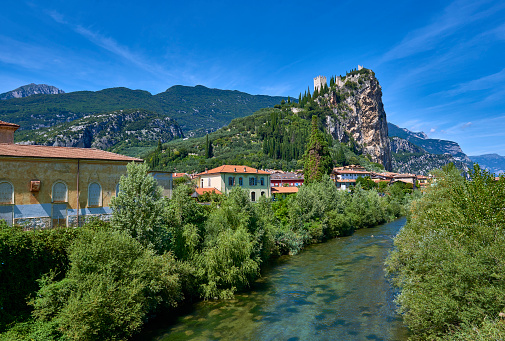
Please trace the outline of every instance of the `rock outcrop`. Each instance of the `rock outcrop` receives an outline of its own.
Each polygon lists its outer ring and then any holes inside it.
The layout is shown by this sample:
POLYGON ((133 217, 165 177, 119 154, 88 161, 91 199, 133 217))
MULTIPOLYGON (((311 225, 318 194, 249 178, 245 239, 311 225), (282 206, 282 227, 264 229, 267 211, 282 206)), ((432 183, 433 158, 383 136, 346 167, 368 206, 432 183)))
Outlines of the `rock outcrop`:
POLYGON ((172 118, 143 110, 122 110, 113 112, 87 116, 74 121, 35 131, 24 131, 15 139, 23 144, 36 144, 54 146, 93 148, 116 151, 120 148, 143 146, 151 146, 160 140, 163 144, 175 138, 182 138, 183 134, 177 122, 172 118))
POLYGON ((65 93, 64 91, 52 86, 44 84, 38 84, 30 83, 32 84, 25 85, 11 91, 1 94, 0 95, 0 100, 5 100, 15 98, 21 98, 26 97, 37 94, 61 94, 65 93))
POLYGON ((390 137, 390 141, 391 151, 393 153, 426 153, 426 151, 422 148, 417 146, 409 141, 395 136, 396 137, 390 137))
POLYGON ((358 152, 368 155, 371 161, 382 164, 386 170, 392 170, 390 143, 388 136, 388 127, 382 99, 382 90, 372 70, 363 69, 349 73, 330 88, 328 92, 316 98, 319 105, 331 109, 331 113, 326 118, 327 131, 339 142, 348 143, 356 148, 358 152))

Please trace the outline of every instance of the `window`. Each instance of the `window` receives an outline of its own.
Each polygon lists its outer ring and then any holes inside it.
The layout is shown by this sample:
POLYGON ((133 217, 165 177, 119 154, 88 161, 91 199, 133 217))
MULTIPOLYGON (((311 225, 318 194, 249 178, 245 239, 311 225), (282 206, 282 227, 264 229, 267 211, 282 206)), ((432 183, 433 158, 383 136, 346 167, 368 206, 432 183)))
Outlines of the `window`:
POLYGON ((201 188, 204 188, 204 179, 201 179, 201 188))
POLYGON ((88 188, 88 206, 101 206, 101 188, 100 184, 96 183, 91 183, 88 188))
POLYGON ((261 193, 262 198, 264 195, 265 197, 265 192, 263 190, 261 193))
POLYGON ((13 225, 14 215, 14 206, 13 208, 14 200, 14 192, 13 185, 8 182, 0 182, 0 206, 0 220, 4 220, 8 225, 13 225))
POLYGON ((228 184, 229 186, 233 186, 235 181, 234 177, 231 177, 231 175, 228 179, 228 184))
POLYGON ((0 204, 14 204, 14 192, 12 184, 8 182, 0 182, 0 204))
POLYGON ((263 178, 262 176, 260 182, 261 180, 261 186, 264 186, 265 184, 264 176, 263 178))
POLYGON ((52 207, 52 225, 53 227, 62 226, 67 226, 67 204, 53 204, 52 207))
POLYGON ((249 185, 252 186, 256 186, 257 184, 257 179, 253 177, 252 176, 249 180, 249 185))
POLYGON ((254 202, 255 202, 255 192, 251 192, 251 201, 254 202))
POLYGON ((243 186, 243 178, 241 177, 239 177, 239 186, 243 186))
POLYGON ((68 197, 67 192, 68 194, 67 186, 65 183, 61 182, 57 182, 53 184, 52 191, 52 201, 55 202, 66 202, 68 201, 68 197))
POLYGON ((211 187, 211 179, 209 176, 208 181, 208 187, 211 187))
POLYGON ((120 186, 119 182, 116 186, 116 198, 119 194, 120 190, 120 186))

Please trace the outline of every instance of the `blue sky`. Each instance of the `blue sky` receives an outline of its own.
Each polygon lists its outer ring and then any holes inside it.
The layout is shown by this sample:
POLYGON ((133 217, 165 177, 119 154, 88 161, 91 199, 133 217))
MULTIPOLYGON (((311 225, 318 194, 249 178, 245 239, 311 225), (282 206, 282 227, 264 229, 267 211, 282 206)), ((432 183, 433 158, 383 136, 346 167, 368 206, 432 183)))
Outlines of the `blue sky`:
POLYGON ((35 1, 5 0, 0 13, 0 94, 31 82, 53 85, 66 91, 93 90, 119 86, 159 93, 174 85, 203 85, 214 88, 238 90, 253 94, 284 95, 296 96, 310 86, 312 91, 312 78, 318 75, 340 75, 360 64, 375 71, 383 90, 383 99, 388 121, 415 131, 425 131, 429 137, 457 141, 468 155, 491 153, 505 154, 505 1, 266 1, 99 1, 35 1))

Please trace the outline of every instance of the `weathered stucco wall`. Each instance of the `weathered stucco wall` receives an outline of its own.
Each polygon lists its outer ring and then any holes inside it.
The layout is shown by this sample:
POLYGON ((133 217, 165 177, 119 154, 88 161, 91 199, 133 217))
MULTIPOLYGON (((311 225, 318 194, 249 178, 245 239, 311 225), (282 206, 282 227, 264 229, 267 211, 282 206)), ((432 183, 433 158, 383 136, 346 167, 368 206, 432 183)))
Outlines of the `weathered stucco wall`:
MULTIPOLYGON (((109 207, 112 199, 116 194, 116 188, 122 174, 126 174, 126 162, 79 160, 79 165, 77 160, 63 159, 49 159, 17 158, 1 157, 0 162, 0 182, 6 181, 14 186, 14 196, 13 215, 15 223, 37 228, 45 228, 55 224, 51 222, 54 217, 56 207, 67 217, 68 225, 77 225, 77 202, 79 197, 79 217, 92 216, 107 220, 111 212, 109 207), (58 182, 63 182, 67 187, 67 201, 55 203, 52 196, 53 185, 58 182), (88 191, 90 183, 98 183, 101 187, 100 205, 91 206, 88 202, 88 191), (36 192, 30 192, 30 180, 40 180, 40 189, 36 192), (79 196, 77 192, 79 186, 79 196)), ((86 219, 79 219, 81 223, 86 219)))

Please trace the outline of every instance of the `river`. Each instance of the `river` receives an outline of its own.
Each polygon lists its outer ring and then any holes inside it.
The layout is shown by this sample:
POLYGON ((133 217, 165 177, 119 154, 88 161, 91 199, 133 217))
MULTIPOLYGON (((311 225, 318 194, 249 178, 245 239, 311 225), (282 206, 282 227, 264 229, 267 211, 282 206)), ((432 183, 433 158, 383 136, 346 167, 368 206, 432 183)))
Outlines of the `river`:
POLYGON ((262 278, 255 282, 250 291, 245 294, 239 294, 232 300, 200 302, 191 307, 187 314, 166 322, 170 324, 147 331, 141 336, 143 340, 167 341, 172 340, 373 340, 407 340, 408 330, 404 327, 400 316, 395 313, 396 307, 393 300, 396 293, 384 276, 383 263, 393 244, 393 238, 405 223, 405 217, 392 222, 369 229, 358 230, 352 236, 331 240, 325 243, 309 246, 298 255, 283 257, 263 273, 262 278))

